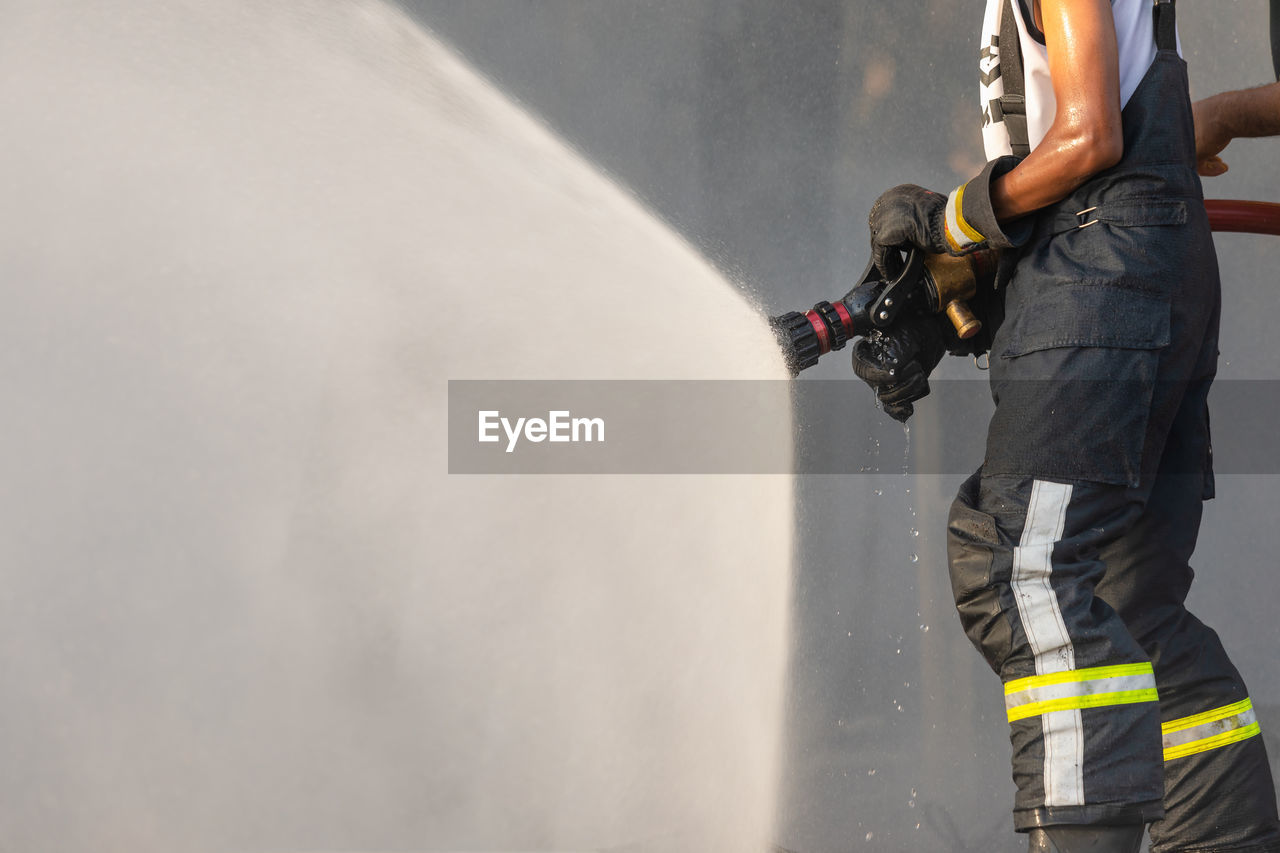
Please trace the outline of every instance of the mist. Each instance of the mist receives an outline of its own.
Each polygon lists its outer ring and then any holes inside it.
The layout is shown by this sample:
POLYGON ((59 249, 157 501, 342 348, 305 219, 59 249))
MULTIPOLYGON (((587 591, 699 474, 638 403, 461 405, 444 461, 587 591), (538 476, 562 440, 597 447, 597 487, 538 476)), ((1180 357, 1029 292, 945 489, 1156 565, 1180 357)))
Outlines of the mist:
MULTIPOLYGON (((406 15, 378 2, 163 3, 10 3, 0 62, 0 102, 9 121, 0 161, 0 269, 5 273, 0 383, 9 404, 0 451, 0 510, 7 522, 0 550, 0 674, 3 678, 0 839, 28 850, 491 850, 516 849, 759 850, 772 838, 783 714, 793 542, 793 485, 790 477, 464 476, 448 474, 448 379, 774 379, 786 376, 761 314, 680 238, 406 15), (671 304, 720 321, 713 340, 694 343, 670 319, 671 304)), ((790 411, 751 412, 789 436, 790 411)))

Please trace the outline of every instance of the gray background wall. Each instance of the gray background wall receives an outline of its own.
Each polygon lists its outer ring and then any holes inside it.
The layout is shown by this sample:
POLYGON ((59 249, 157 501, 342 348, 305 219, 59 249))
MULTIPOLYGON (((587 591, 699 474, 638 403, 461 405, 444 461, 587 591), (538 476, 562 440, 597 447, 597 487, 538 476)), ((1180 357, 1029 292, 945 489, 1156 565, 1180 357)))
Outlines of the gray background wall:
MULTIPOLYGON (((879 191, 905 180, 947 190, 980 166, 975 71, 981 4, 938 0, 909 4, 846 0, 402 0, 405 7, 653 208, 773 313, 839 296, 866 262, 865 213, 879 191)), ((796 626, 786 774, 778 841, 806 853, 853 850, 945 851, 1022 849, 1007 828, 1011 790, 999 684, 963 639, 951 609, 941 534, 947 505, 960 477, 884 474, 803 478, 798 489, 802 542, 795 597, 796 626)), ((1280 731, 1280 639, 1271 605, 1280 591, 1276 477, 1246 475, 1254 447, 1236 447, 1208 511, 1195 565, 1201 570, 1192 608, 1219 630, 1248 678, 1265 727, 1280 731)), ((1271 346, 1279 240, 1225 235, 1218 240, 1225 290, 1222 380, 1277 396, 1263 380, 1280 379, 1280 354, 1271 346)), ((1266 82, 1271 74, 1264 2, 1181 3, 1181 31, 1195 95, 1266 82)), ((838 407, 801 412, 817 429, 847 429, 850 452, 895 473, 909 441, 920 458, 939 458, 948 431, 983 431, 982 402, 958 412, 923 404, 908 436, 873 413, 866 390, 850 382, 838 407)), ((1207 196, 1280 200, 1279 141, 1243 141, 1227 149, 1231 173, 1206 185, 1207 196)), ((847 362, 834 356, 805 378, 848 378, 847 362)), ((943 378, 981 380, 969 366, 952 359, 938 373, 943 378)), ((950 471, 978 465, 971 463, 946 460, 950 471)), ((672 323, 687 321, 672 304, 672 323)))

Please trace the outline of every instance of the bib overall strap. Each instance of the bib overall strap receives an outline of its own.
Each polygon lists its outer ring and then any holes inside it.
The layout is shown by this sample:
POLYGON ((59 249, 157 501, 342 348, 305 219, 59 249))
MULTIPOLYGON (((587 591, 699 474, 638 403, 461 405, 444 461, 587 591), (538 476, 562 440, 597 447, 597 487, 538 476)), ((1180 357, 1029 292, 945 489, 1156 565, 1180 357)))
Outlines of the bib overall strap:
POLYGON ((1177 46, 1176 39, 1175 12, 1174 0, 1154 0, 1153 6, 1154 26, 1155 39, 1158 50, 1176 50, 1177 46))
POLYGON ((1012 7, 1012 0, 1004 0, 1001 16, 999 40, 1001 77, 1005 93, 998 99, 1011 146, 1011 153, 1019 157, 1025 157, 1030 153, 1029 136, 1027 124, 1024 75, 1020 39, 1016 20, 1012 7))

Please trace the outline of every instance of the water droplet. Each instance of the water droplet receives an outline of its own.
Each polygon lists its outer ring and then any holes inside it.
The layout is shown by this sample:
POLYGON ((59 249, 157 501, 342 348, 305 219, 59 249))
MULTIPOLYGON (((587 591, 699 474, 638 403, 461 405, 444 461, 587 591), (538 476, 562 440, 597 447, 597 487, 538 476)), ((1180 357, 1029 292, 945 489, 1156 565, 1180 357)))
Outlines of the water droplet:
POLYGON ((923 632, 927 632, 930 630, 930 626, 926 624, 920 624, 919 629, 923 632))
POLYGON ((911 797, 914 799, 918 794, 918 793, 917 789, 913 787, 910 792, 911 797))
POLYGON ((883 495, 883 490, 878 488, 874 490, 874 495, 878 497, 883 495))
POLYGON ((870 841, 874 837, 874 833, 872 832, 867 832, 865 838, 866 841, 870 841))
POLYGON ((910 561, 913 563, 917 563, 919 559, 918 555, 914 553, 910 555, 910 561))
POLYGON ((919 537, 920 534, 918 529, 912 528, 911 531, 911 535, 914 537, 919 537))
POLYGON ((873 769, 868 770, 867 775, 870 776, 875 776, 877 772, 877 770, 873 768, 873 769))
POLYGON ((908 807, 914 809, 916 804, 916 802, 913 798, 908 801, 908 807))

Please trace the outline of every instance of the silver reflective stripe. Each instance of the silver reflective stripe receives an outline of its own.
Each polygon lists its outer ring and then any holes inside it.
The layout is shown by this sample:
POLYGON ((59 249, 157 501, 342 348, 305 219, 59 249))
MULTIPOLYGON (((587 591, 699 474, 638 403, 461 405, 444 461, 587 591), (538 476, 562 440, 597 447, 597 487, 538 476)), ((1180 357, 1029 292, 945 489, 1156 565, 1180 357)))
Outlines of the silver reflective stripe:
POLYGON ((1162 725, 1164 757, 1167 761, 1215 749, 1253 737, 1260 733, 1260 728, 1250 699, 1200 714, 1168 722, 1162 725))
POLYGON ((945 225, 946 238, 953 251, 962 252, 984 242, 986 238, 964 219, 963 212, 963 196, 967 185, 961 185, 949 195, 945 209, 945 225))
POLYGON ((1035 657, 1036 672, 1041 675, 1075 669, 1074 652, 1057 599, 1050 582, 1052 571, 1051 557, 1054 546, 1061 537, 1072 486, 1036 480, 1033 484, 1026 523, 1019 547, 1015 547, 1013 557, 1012 586, 1023 627, 1035 657))
POLYGON ((1044 738, 1044 774, 1045 806, 1083 805, 1083 735, 1081 710, 1075 709, 1052 712, 1041 715, 1040 719, 1044 738))
POLYGON ((1152 674, 1141 674, 1031 687, 1010 695, 1006 696, 1006 709, 1011 711, 1020 706, 1031 704, 1102 694, 1111 694, 1155 690, 1155 680, 1152 674))
MULTIPOLYGON (((1021 621, 1033 653, 1038 676, 1075 669, 1074 651, 1057 598, 1050 583, 1053 548, 1062 535, 1072 490, 1071 485, 1035 480, 1032 486, 1025 527, 1019 545, 1014 549, 1011 585, 1021 621)), ((1044 774, 1045 804, 1050 806, 1083 805, 1083 729, 1080 709, 1069 709, 1040 715, 1044 744, 1044 774)))

